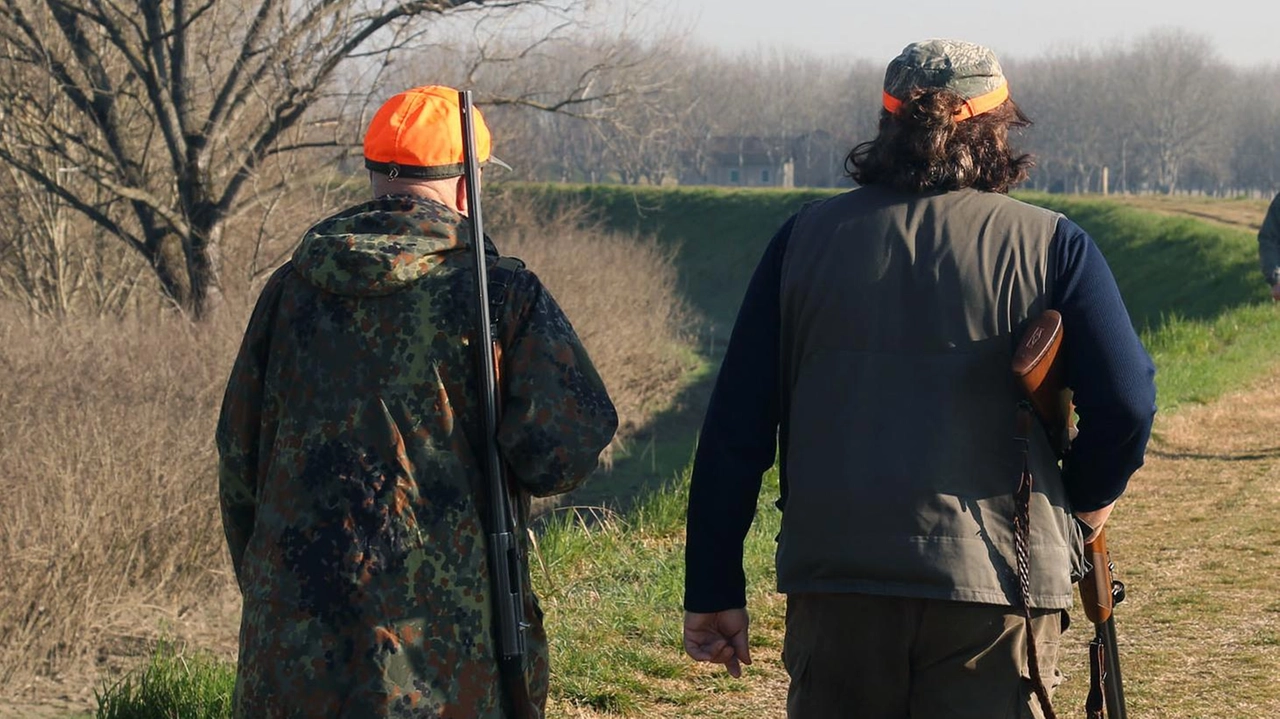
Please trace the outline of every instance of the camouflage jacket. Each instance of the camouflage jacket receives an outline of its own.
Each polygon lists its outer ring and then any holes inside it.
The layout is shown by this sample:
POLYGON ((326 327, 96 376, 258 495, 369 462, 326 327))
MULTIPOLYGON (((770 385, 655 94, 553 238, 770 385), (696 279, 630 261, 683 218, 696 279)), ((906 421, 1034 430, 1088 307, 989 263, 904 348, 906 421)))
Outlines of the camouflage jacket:
MULTIPOLYGON (((291 259, 271 277, 255 306, 226 390, 216 434, 222 518, 243 604, 234 710, 237 717, 442 717, 477 719, 502 717, 486 552, 482 420, 473 340, 476 309, 474 263, 462 217, 435 202, 393 196, 362 204, 322 221, 307 232, 291 259)), ((501 343, 499 448, 514 483, 525 493, 544 496, 571 490, 591 472, 617 427, 616 413, 600 378, 569 322, 534 274, 524 269, 510 283, 494 338, 501 343)), ((545 703, 548 677, 546 639, 533 595, 525 601, 531 627, 526 665, 535 702, 545 703)))

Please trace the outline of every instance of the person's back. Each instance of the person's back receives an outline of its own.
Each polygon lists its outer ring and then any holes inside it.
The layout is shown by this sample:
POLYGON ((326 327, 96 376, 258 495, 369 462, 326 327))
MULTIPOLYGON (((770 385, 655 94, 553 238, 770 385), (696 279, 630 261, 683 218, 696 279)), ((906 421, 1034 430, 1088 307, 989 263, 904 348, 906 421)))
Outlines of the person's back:
MULTIPOLYGON (((872 185, 805 208, 797 215, 781 274, 781 372, 788 438, 788 493, 778 554, 779 585, 785 591, 880 591, 887 584, 913 595, 965 601, 1004 603, 1016 601, 1018 585, 1012 554, 993 563, 1010 531, 1011 479, 1020 469, 1018 447, 1011 439, 1019 398, 1009 370, 1015 332, 1047 306, 1051 240, 1060 215, 998 194, 969 189, 919 194, 872 185)), ((1067 497, 1043 435, 1036 433, 1037 483, 1033 519, 1038 547, 1032 582, 1037 607, 1069 608, 1072 600, 1069 575, 1060 567, 1081 571, 1073 540, 1067 497)))
POLYGON ((851 150, 847 162, 858 189, 804 207, 779 228, 756 269, 739 312, 704 422, 691 479, 686 555, 685 648, 694 659, 724 663, 735 675, 749 658, 741 551, 762 473, 779 459, 782 519, 776 562, 778 591, 788 594, 783 659, 791 679, 786 710, 792 719, 853 714, 871 719, 1043 716, 1058 676, 1055 649, 1083 562, 1083 541, 1098 531, 1142 460, 1154 410, 1154 369, 1129 320, 1114 280, 1094 242, 1068 218, 1009 198, 1007 192, 1026 177, 1033 160, 1008 146, 1009 131, 1031 124, 1010 98, 1008 84, 993 52, 970 42, 934 40, 909 45, 887 66, 879 134, 851 150), (1074 391, 1081 428, 1062 468, 1044 432, 1033 430, 1013 375, 1012 360, 1019 333, 1047 308, 1060 312, 1065 329, 1066 384, 1074 391))
MULTIPOLYGON (((487 498, 482 467, 485 444, 477 363, 476 278, 465 217, 447 195, 456 188, 453 177, 431 178, 423 191, 407 176, 395 190, 322 221, 307 232, 291 259, 272 276, 259 299, 228 387, 218 430, 222 503, 228 543, 244 601, 235 706, 237 717, 503 717, 487 552, 487 498)), ((527 495, 547 496, 574 488, 592 471, 616 427, 616 416, 603 385, 568 321, 531 270, 497 267, 497 250, 489 248, 503 409, 497 435, 500 453, 527 512, 527 495)), ((545 702, 548 677, 546 637, 532 592, 524 598, 530 626, 526 675, 537 709, 545 702)), ((397 187, 383 176, 374 188, 397 187)))

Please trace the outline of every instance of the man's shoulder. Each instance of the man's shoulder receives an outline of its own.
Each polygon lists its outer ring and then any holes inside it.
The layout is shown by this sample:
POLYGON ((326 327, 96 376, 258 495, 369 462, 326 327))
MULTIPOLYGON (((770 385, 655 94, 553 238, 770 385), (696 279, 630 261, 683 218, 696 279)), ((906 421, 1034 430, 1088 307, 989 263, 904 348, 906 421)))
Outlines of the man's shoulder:
POLYGON ((488 264, 487 269, 490 292, 494 291, 495 286, 500 285, 515 297, 531 299, 545 291, 545 286, 538 272, 520 257, 511 255, 501 255, 488 264))
POLYGON ((271 273, 258 291, 256 305, 259 313, 275 305, 279 300, 284 288, 295 275, 296 267, 292 259, 288 259, 271 273))
POLYGON ((1061 212, 1032 202, 1027 199, 1022 199, 1006 193, 983 192, 983 194, 999 198, 999 202, 1007 203, 1012 206, 1015 205, 1019 207, 1025 208, 1029 211, 1048 214, 1054 216, 1062 216, 1061 212))
POLYGON ((488 278, 491 285, 497 282, 508 284, 514 281, 519 275, 528 273, 527 264, 521 259, 515 256, 503 255, 493 260, 487 267, 488 278))
POLYGON ((867 213, 873 207, 883 202, 883 190, 876 186, 870 185, 851 189, 826 197, 816 198, 803 203, 791 219, 794 227, 807 228, 826 218, 845 218, 867 213))
POLYGON ((932 205, 933 211, 959 220, 965 223, 978 223, 995 227, 1017 227, 1021 233, 1032 229, 1048 238, 1055 234, 1064 215, 1057 211, 1004 193, 970 188, 965 188, 934 194, 921 195, 921 203, 932 205))

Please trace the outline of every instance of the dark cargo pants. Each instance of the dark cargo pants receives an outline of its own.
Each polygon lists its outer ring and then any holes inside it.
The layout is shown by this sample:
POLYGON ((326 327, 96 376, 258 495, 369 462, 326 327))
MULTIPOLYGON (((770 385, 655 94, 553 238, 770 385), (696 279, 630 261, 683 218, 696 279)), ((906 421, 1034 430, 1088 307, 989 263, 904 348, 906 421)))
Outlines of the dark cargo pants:
MULTIPOLYGON (((783 660, 791 679, 787 702, 788 719, 1043 719, 1029 679, 1025 625, 1021 613, 1010 607, 939 600, 911 599, 857 594, 789 594, 787 601, 783 660)), ((1040 672, 1050 692, 1062 681, 1056 662, 1065 617, 1063 610, 1032 610, 1040 672)))

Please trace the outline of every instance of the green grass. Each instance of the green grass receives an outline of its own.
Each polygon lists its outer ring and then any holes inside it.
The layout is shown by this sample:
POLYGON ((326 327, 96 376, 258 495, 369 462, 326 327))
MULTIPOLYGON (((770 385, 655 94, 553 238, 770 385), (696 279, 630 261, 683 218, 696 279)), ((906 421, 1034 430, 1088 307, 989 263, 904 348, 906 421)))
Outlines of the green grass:
POLYGON ((1084 199, 1055 195, 1018 193, 1020 199, 1064 213, 1083 228, 1097 242, 1115 276, 1136 328, 1158 330, 1167 317, 1195 320, 1211 320, 1234 308, 1270 300, 1258 266, 1256 234, 1244 230, 1189 218, 1167 216, 1139 210, 1106 199, 1084 199))
MULTIPOLYGON (((627 514, 585 514, 580 510, 559 511, 545 524, 539 544, 546 571, 535 565, 534 583, 546 609, 553 661, 552 701, 610 712, 631 713, 646 705, 685 705, 698 699, 708 690, 688 684, 696 668, 683 655, 679 618, 682 612, 684 531, 688 481, 687 473, 665 487, 645 496, 627 514)), ((746 547, 747 567, 754 588, 753 605, 765 600, 772 590, 774 538, 780 526, 780 514, 767 498, 777 494, 777 472, 768 475, 746 547)), ((764 641, 768 635, 762 632, 755 637, 764 641)), ((727 683, 725 689, 741 688, 727 683)))
POLYGON ((234 667, 209 655, 197 653, 188 655, 180 653, 170 643, 161 643, 146 666, 96 693, 98 704, 96 719, 225 719, 231 716, 231 698, 234 687, 234 667))
POLYGON ((1253 304, 1232 308, 1211 319, 1188 319, 1172 314, 1162 319, 1158 329, 1143 333, 1143 340, 1157 368, 1158 404, 1162 412, 1172 411, 1185 404, 1200 404, 1212 401, 1227 391, 1242 386, 1276 363, 1276 348, 1280 346, 1280 308, 1268 300, 1263 304, 1253 304))
POLYGON ((676 396, 670 399, 669 405, 660 412, 616 453, 610 471, 597 473, 570 496, 570 505, 608 506, 611 510, 627 511, 631 502, 667 484, 682 473, 692 460, 705 405, 715 378, 714 365, 707 357, 699 355, 690 372, 686 375, 676 396))

